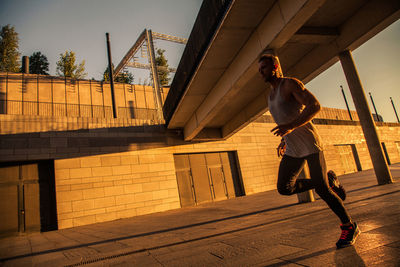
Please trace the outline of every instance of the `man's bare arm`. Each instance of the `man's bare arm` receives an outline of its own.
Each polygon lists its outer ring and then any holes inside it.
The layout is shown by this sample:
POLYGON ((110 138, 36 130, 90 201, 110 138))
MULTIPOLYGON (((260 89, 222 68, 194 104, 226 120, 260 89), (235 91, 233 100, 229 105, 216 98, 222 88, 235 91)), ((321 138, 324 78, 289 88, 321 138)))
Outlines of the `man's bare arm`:
POLYGON ((294 130, 295 129, 311 121, 315 116, 321 109, 320 103, 311 92, 306 89, 302 84, 300 84, 294 80, 290 80, 290 83, 293 84, 292 89, 293 87, 292 94, 296 101, 305 106, 303 110, 300 114, 295 120, 290 123, 294 130))
POLYGON ((302 126, 312 120, 313 117, 319 112, 321 108, 319 103, 315 96, 304 87, 301 82, 293 79, 289 79, 285 81, 284 89, 286 98, 293 97, 297 100, 296 101, 305 106, 305 107, 298 117, 291 122, 283 125, 279 125, 271 130, 274 134, 278 136, 282 136, 286 135, 295 129, 302 126))

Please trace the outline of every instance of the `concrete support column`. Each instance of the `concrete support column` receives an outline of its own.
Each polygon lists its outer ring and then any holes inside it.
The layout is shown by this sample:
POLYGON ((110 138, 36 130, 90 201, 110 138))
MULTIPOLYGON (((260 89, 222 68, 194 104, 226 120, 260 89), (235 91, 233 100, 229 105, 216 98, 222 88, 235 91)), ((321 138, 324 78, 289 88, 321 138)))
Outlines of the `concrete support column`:
POLYGON ((378 182, 378 184, 387 184, 393 182, 390 171, 386 162, 378 135, 367 101, 359 76, 350 51, 346 50, 339 54, 340 61, 345 74, 352 97, 357 111, 368 148, 378 182))
MULTIPOLYGON (((314 202, 315 200, 314 195, 312 190, 308 190, 308 191, 297 193, 298 201, 300 203, 314 202)), ((298 176, 299 179, 311 179, 311 178, 309 169, 307 161, 305 163, 302 170, 298 176)))

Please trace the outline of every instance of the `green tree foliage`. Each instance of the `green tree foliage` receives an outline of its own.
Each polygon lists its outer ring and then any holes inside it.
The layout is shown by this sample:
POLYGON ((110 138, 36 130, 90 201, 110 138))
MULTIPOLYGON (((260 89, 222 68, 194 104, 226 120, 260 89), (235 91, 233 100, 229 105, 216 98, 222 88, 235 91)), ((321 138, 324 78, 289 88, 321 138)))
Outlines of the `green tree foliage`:
POLYGON ((86 72, 85 74, 85 60, 84 60, 78 65, 75 64, 75 53, 72 51, 67 51, 63 54, 60 54, 60 60, 56 63, 57 67, 57 74, 64 77, 69 77, 75 79, 80 79, 84 78, 87 74, 86 72))
POLYGON ((157 67, 158 67, 157 70, 159 81, 161 86, 165 86, 169 85, 170 80, 169 76, 168 78, 170 72, 168 68, 169 68, 168 61, 164 56, 165 50, 161 49, 157 49, 157 56, 155 59, 157 67))
MULTIPOLYGON (((123 73, 119 73, 115 78, 114 81, 117 82, 129 84, 132 84, 134 79, 134 76, 129 72, 121 72, 123 73)), ((103 74, 103 81, 107 82, 108 80, 109 82, 109 68, 107 67, 103 74)), ((114 65, 112 65, 114 71, 114 65)))
POLYGON ((40 52, 38 51, 39 52, 34 52, 29 58, 29 72, 33 74, 36 74, 49 75, 48 70, 49 72, 49 63, 47 57, 40 52))
POLYGON ((13 27, 8 24, 8 25, 2 27, 0 34, 0 71, 16 72, 20 72, 20 64, 19 60, 20 54, 18 50, 19 46, 18 42, 19 42, 18 34, 13 27))

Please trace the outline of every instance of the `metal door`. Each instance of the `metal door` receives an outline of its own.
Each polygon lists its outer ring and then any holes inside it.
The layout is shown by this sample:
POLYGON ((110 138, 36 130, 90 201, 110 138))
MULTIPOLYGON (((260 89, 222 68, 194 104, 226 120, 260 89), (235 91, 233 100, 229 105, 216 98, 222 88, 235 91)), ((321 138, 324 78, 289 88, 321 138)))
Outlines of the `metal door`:
POLYGON ((188 206, 192 206, 196 204, 196 200, 194 192, 194 188, 192 179, 190 169, 189 170, 177 171, 176 173, 177 177, 178 187, 180 198, 181 206, 184 207, 188 206))
POLYGON ((208 153, 206 154, 205 154, 209 177, 211 189, 213 200, 223 200, 228 198, 228 194, 226 185, 226 181, 224 173, 220 156, 220 153, 208 153))
POLYGON ((39 199, 38 166, 37 164, 25 164, 27 165, 9 166, 0 167, 0 216, 2 219, 0 225, 0 235, 9 235, 13 233, 31 231, 40 231, 40 204, 39 199))
POLYGON ((21 192, 20 196, 23 196, 23 208, 20 213, 23 215, 25 222, 25 226, 24 231, 30 231, 28 232, 36 231, 40 231, 40 213, 39 190, 39 177, 38 164, 29 164, 27 165, 21 165, 20 168, 21 173, 20 174, 20 188, 22 188, 23 192, 21 192))
POLYGON ((344 173, 350 173, 357 172, 357 167, 354 156, 353 152, 352 147, 351 145, 337 145, 336 147, 338 151, 340 158, 344 171, 344 173))
POLYGON ((216 152, 214 153, 207 153, 185 154, 174 155, 179 194, 182 207, 198 205, 198 204, 222 200, 235 197, 237 195, 242 195, 241 184, 239 181, 234 181, 235 179, 239 180, 237 165, 231 161, 235 158, 229 154, 234 152, 216 152))
POLYGON ((194 190, 193 180, 191 174, 191 172, 188 155, 174 155, 176 172, 177 179, 178 189, 180 197, 181 206, 184 207, 189 206, 193 206, 196 204, 196 200, 194 190))
POLYGON ((18 199, 19 189, 19 166, 14 166, 12 167, 4 168, 0 168, 0 216, 1 220, 0 227, 0 235, 3 235, 7 233, 15 233, 19 231, 19 203, 18 199))
POLYGON ((222 171, 224 175, 227 193, 227 197, 229 198, 233 198, 236 196, 240 196, 244 195, 244 191, 239 172, 237 161, 235 156, 235 152, 221 152, 219 154, 222 166, 222 171))
POLYGON ((208 169, 206 164, 205 155, 203 154, 189 154, 189 159, 192 177, 196 201, 196 204, 206 203, 212 201, 212 194, 209 174, 208 173, 208 169))
POLYGON ((400 155, 400 142, 395 142, 397 149, 399 157, 400 155))

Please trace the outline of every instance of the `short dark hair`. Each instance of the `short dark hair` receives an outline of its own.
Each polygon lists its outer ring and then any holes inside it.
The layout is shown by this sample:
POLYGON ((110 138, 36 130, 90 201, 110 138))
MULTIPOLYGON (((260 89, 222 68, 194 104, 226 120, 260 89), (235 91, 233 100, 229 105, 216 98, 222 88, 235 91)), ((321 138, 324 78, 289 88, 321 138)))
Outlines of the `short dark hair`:
POLYGON ((275 71, 277 77, 283 77, 283 75, 281 67, 279 60, 277 56, 270 54, 265 54, 267 53, 260 55, 258 62, 259 63, 265 60, 269 60, 274 67, 275 71))
POLYGON ((261 62, 265 60, 270 60, 273 65, 275 62, 274 57, 276 56, 269 54, 262 54, 259 58, 258 62, 260 63, 261 62))

